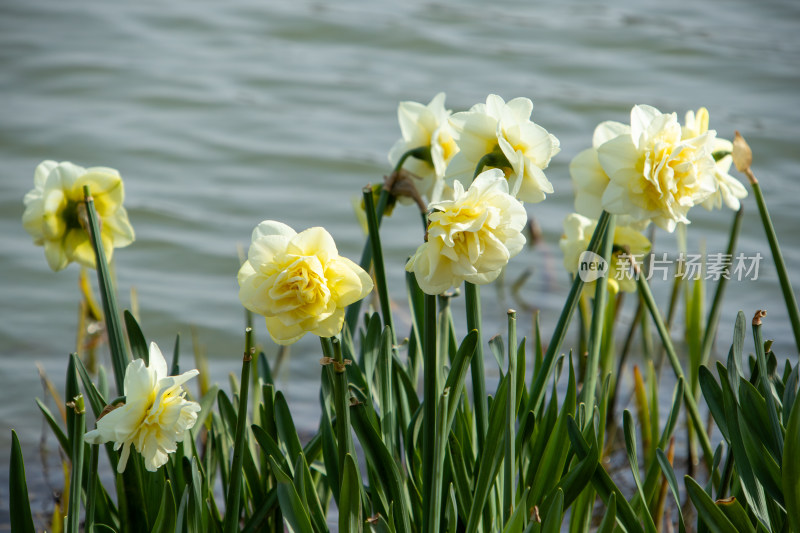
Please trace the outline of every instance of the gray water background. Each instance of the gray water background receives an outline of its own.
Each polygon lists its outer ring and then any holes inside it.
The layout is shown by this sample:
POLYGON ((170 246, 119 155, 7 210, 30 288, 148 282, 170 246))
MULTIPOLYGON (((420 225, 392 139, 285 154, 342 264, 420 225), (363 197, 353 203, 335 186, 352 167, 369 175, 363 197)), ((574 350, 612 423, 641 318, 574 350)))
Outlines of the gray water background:
MULTIPOLYGON (((594 126, 605 119, 627 122, 632 104, 645 103, 680 114, 706 105, 719 136, 731 138, 737 128, 747 137, 795 287, 800 283, 798 144, 800 137, 800 3, 789 0, 554 2, 307 1, 163 2, 109 2, 97 0, 1 0, 0 11, 0 327, 0 529, 7 523, 10 428, 18 431, 34 487, 44 483, 37 448, 43 424, 33 399, 43 396, 35 361, 60 385, 75 338, 78 267, 53 274, 21 225, 22 197, 32 186, 33 169, 43 159, 70 160, 82 166, 104 165, 119 168, 126 182, 126 203, 138 240, 115 255, 122 306, 130 306, 129 289, 137 290, 145 335, 169 351, 176 333, 182 333, 185 368, 192 367, 190 337, 192 326, 211 360, 211 379, 226 387, 228 373, 239 374, 244 314, 237 298, 237 245, 248 246, 251 229, 263 219, 277 219, 299 230, 321 224, 333 234, 341 253, 357 261, 364 239, 350 207, 363 185, 380 181, 389 169, 386 154, 399 135, 395 111, 400 100, 426 101, 445 90, 449 109, 464 110, 494 92, 508 99, 524 95, 535 101, 533 119, 560 138, 562 150, 546 172, 557 191, 544 202, 526 207, 542 228, 545 243, 514 258, 507 272, 508 280, 534 269, 520 294, 542 310, 543 331, 549 336, 568 289, 557 241, 573 200, 567 166, 571 158, 590 144, 594 126)), ((776 351, 789 356, 795 349, 770 255, 752 196, 744 202, 746 211, 739 250, 763 255, 758 281, 730 283, 720 331, 720 346, 728 344, 737 310, 769 309, 765 335, 776 339, 776 351)), ((309 337, 296 344, 279 379, 302 433, 313 432, 317 424, 318 342, 309 337)), ((421 241, 419 218, 411 208, 401 208, 383 224, 384 246, 400 324, 407 324, 402 272, 404 260, 421 241)), ((695 249, 723 252, 732 213, 693 209, 689 239, 695 249)), ((487 288, 483 292, 487 337, 504 330, 505 309, 518 303, 487 288)), ((675 237, 659 233, 657 248, 675 250, 675 237)), ((256 332, 272 358, 274 350, 260 321, 256 332)), ((520 335, 531 335, 530 315, 520 316, 520 335)), ((664 303, 667 284, 653 287, 664 303)), ((40 489, 37 504, 49 507, 40 489)))

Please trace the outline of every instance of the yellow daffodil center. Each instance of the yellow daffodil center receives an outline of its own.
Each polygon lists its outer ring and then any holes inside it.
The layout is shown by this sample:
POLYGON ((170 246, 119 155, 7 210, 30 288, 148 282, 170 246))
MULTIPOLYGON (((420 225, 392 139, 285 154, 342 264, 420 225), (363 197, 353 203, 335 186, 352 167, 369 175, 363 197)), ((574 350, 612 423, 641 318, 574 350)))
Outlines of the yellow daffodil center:
POLYGON ((300 312, 309 316, 325 312, 331 297, 331 292, 327 285, 323 267, 319 259, 315 256, 305 256, 303 257, 289 257, 282 270, 278 273, 272 286, 269 290, 269 296, 275 304, 274 309, 275 313, 300 312))

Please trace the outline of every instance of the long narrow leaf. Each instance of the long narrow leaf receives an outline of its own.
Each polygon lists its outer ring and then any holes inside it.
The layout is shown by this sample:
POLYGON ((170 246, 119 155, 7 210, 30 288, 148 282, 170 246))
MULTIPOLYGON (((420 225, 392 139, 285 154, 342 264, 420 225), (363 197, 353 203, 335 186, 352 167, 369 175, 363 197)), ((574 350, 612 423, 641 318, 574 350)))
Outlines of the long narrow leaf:
POLYGON ((31 511, 26 480, 24 461, 19 441, 16 432, 12 429, 12 444, 9 474, 9 492, 10 496, 9 505, 11 524, 11 530, 15 532, 24 533, 35 533, 31 511))

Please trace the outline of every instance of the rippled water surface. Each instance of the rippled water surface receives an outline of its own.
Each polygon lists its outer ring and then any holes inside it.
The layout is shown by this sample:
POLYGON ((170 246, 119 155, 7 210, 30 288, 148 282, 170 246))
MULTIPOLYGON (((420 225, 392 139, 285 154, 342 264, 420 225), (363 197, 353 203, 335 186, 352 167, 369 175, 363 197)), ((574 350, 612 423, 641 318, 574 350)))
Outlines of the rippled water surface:
MULTIPOLYGON (((75 341, 78 267, 54 274, 21 226, 22 197, 32 186, 33 169, 43 159, 69 160, 84 166, 106 165, 119 169, 125 180, 128 210, 137 234, 137 243, 115 255, 122 305, 130 305, 129 289, 136 287, 146 337, 170 347, 178 331, 184 336, 184 366, 191 366, 189 340, 192 327, 212 361, 213 380, 225 383, 228 372, 238 373, 244 316, 236 294, 237 244, 247 246, 252 228, 264 218, 278 219, 298 229, 323 224, 333 235, 342 253, 356 260, 364 239, 349 206, 364 184, 380 181, 389 168, 385 155, 399 134, 395 111, 399 100, 426 101, 445 90, 449 108, 465 109, 492 93, 533 98, 534 120, 559 137, 563 149, 546 171, 557 192, 528 210, 543 229, 544 244, 515 258, 506 276, 513 280, 529 267, 533 273, 520 292, 525 301, 543 309, 543 329, 550 332, 567 291, 557 241, 573 198, 567 167, 570 158, 590 144, 593 127, 602 120, 627 121, 631 105, 644 102, 678 114, 706 105, 719 135, 730 139, 737 128, 747 137, 796 288, 800 282, 800 235, 797 231, 800 100, 800 5, 790 0, 742 1, 497 2, 307 2, 109 2, 98 0, 4 0, 0 5, 0 287, 0 466, 0 530, 7 519, 7 463, 11 427, 20 432, 31 477, 42 479, 36 448, 43 426, 33 399, 43 394, 34 362, 38 361, 59 384, 75 341)), ((727 344, 736 310, 770 309, 766 330, 783 354, 794 350, 773 266, 765 260, 756 282, 730 283, 720 336, 727 344)), ((309 337, 296 345, 280 379, 302 431, 313 431, 317 422, 318 344, 309 337)), ((385 222, 384 236, 390 278, 402 320, 404 303, 402 263, 420 242, 419 218, 406 207, 385 222)), ((688 238, 696 250, 723 251, 732 213, 694 210, 688 238)), ((752 199, 748 197, 740 250, 770 256, 752 199)), ((520 304, 488 289, 484 310, 490 335, 503 329, 504 308, 520 304)), ((661 234, 656 245, 674 250, 675 237, 661 234)), ((655 289, 664 302, 664 283, 655 289)), ((530 334, 526 315, 521 334, 530 334)))

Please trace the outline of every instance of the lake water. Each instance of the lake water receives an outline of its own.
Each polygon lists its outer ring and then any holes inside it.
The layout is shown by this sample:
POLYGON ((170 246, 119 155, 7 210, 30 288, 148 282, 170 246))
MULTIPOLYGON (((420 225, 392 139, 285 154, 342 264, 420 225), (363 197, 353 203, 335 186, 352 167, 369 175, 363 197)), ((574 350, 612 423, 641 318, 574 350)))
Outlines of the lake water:
MULTIPOLYGON (((7 521, 7 468, 11 427, 20 433, 31 478, 42 479, 37 448, 43 425, 33 398, 44 396, 34 363, 38 361, 59 384, 75 341, 78 267, 53 274, 21 225, 22 197, 32 186, 33 169, 43 159, 70 160, 82 166, 106 165, 119 169, 125 179, 126 203, 138 241, 115 255, 122 305, 129 306, 129 288, 136 287, 145 334, 168 351, 178 331, 183 335, 184 367, 191 366, 191 327, 211 359, 212 380, 225 384, 229 372, 238 374, 243 341, 243 312, 237 297, 237 245, 248 246, 251 229, 263 219, 278 219, 299 230, 320 224, 332 232, 342 254, 357 260, 364 239, 351 211, 351 198, 389 171, 386 154, 399 134, 395 113, 399 100, 425 101, 445 90, 449 109, 464 110, 491 93, 534 100, 534 120, 560 138, 562 150, 546 172, 557 191, 543 203, 526 206, 543 230, 544 243, 512 260, 506 277, 513 280, 529 267, 534 271, 520 293, 526 301, 543 309, 543 331, 549 335, 568 289, 557 242, 573 200, 567 165, 572 157, 590 144, 594 126, 605 119, 627 122, 632 104, 645 103, 680 114, 706 105, 720 137, 731 138, 738 128, 747 138, 795 286, 800 286, 800 234, 797 230, 800 156, 800 3, 791 0, 725 1, 508 2, 346 1, 118 2, 95 0, 4 0, 0 5, 0 197, 0 485, 0 530, 7 521)), ((763 255, 758 281, 730 283, 720 332, 722 345, 728 344, 736 311, 767 308, 766 335, 776 339, 776 352, 790 356, 795 349, 766 240, 751 196, 744 202, 746 211, 739 250, 763 255)), ((313 431, 317 423, 318 343, 311 337, 295 345, 280 380, 303 432, 313 431)), ((419 218, 411 208, 401 208, 386 222, 383 230, 389 274, 401 321, 405 302, 402 273, 404 260, 421 241, 419 218)), ((695 249, 723 252, 732 213, 694 210, 688 239, 695 249)), ((519 304, 485 288, 484 313, 490 332, 504 330, 505 308, 519 304)), ((661 233, 656 240, 661 249, 674 250, 675 237, 661 233)), ((260 321, 257 332, 270 355, 275 352, 260 321)), ((521 316, 520 335, 530 335, 530 316, 521 316)), ((654 288, 663 303, 667 288, 663 282, 654 288)))

